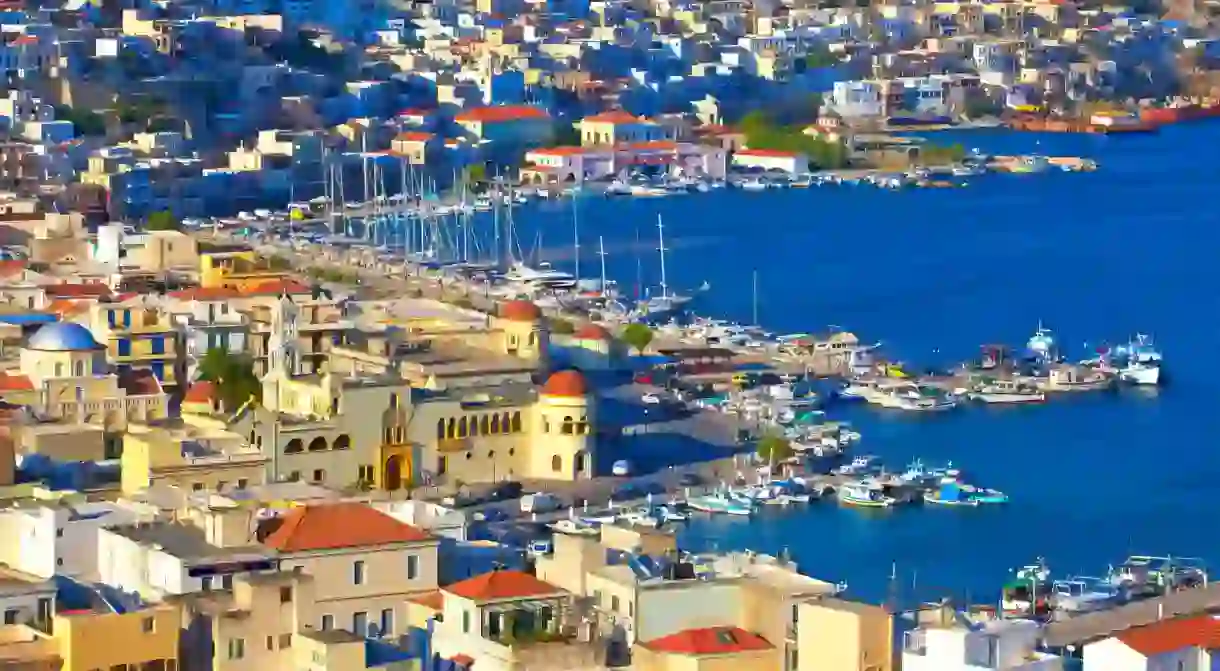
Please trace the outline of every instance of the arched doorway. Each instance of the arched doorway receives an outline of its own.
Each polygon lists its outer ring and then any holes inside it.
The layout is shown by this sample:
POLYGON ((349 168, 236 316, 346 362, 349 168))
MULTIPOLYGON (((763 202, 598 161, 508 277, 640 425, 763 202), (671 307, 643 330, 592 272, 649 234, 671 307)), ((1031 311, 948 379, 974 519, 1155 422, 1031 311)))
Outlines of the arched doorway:
POLYGON ((384 488, 389 491, 396 491, 402 487, 402 460, 400 455, 392 455, 386 460, 384 472, 384 488))
POLYGON ((575 473, 577 477, 584 475, 586 468, 586 455, 583 451, 575 453, 574 466, 575 473))

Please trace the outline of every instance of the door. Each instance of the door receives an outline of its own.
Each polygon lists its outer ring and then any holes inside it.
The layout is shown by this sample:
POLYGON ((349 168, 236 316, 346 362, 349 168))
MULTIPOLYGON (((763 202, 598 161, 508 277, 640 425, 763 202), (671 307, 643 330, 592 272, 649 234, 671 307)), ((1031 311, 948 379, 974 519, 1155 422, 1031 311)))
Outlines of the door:
POLYGON ((402 485, 401 458, 399 455, 392 455, 387 460, 385 464, 384 477, 384 486, 386 490, 393 491, 400 489, 402 485))

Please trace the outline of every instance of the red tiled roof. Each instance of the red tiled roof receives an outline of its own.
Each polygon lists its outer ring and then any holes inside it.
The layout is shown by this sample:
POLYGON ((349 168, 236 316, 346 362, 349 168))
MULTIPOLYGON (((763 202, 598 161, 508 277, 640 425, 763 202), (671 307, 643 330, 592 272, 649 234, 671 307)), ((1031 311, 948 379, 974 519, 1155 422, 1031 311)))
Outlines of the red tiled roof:
POLYGON ((82 313, 89 309, 89 305, 82 301, 65 299, 54 300, 48 304, 46 311, 64 317, 68 317, 82 313))
POLYGON ((611 334, 605 328, 598 324, 592 323, 586 323, 575 332, 575 337, 579 339, 594 340, 608 340, 612 339, 611 334))
POLYGON ((762 149, 740 149, 735 152, 737 155, 744 156, 778 158, 795 158, 799 155, 795 152, 778 150, 762 149))
POLYGON ((434 138, 435 134, 426 132, 412 131, 407 131, 398 134, 394 139, 395 141, 406 142, 426 142, 434 138))
POLYGON ((768 650, 774 647, 762 637, 737 627, 714 627, 710 628, 689 629, 639 644, 648 649, 657 652, 686 655, 722 655, 746 652, 768 650))
POLYGON ((199 403, 210 404, 216 396, 217 387, 215 383, 201 380, 192 384, 183 398, 183 402, 188 403, 199 403))
POLYGON ((1128 629, 1116 635, 1117 639, 1136 652, 1148 657, 1191 647, 1210 649, 1220 648, 1220 620, 1208 615, 1203 616, 1165 620, 1144 626, 1128 629))
POLYGON ((429 534, 362 503, 346 502, 333 504, 313 505, 296 508, 279 520, 278 525, 262 542, 266 546, 285 552, 309 551, 373 546, 432 540, 429 534))
POLYGON ((162 390, 160 383, 154 375, 149 370, 132 370, 118 376, 118 383, 129 395, 138 396, 145 396, 159 394, 162 390))
POLYGON ((649 123, 649 119, 637 117, 623 110, 614 110, 583 118, 582 121, 594 123, 609 123, 616 124, 639 123, 649 123))
POLYGON ((0 262, 0 277, 9 277, 20 273, 26 269, 26 262, 22 260, 5 260, 0 262))
POLYGON ((445 587, 443 591, 457 596, 479 602, 553 596, 563 594, 564 590, 524 572, 515 570, 494 570, 445 587))
POLYGON ((504 319, 512 321, 520 321, 524 322, 535 321, 541 318, 542 314, 537 305, 529 301, 521 300, 511 300, 501 304, 499 308, 499 316, 504 319))
POLYGON ((439 590, 407 599, 411 602, 439 612, 443 607, 443 597, 439 590))
POLYGON ((562 370, 551 375, 541 389, 541 394, 551 396, 574 397, 581 397, 587 394, 587 384, 585 378, 578 370, 562 370))
POLYGON ((64 298, 85 298, 92 297, 97 298, 111 296, 111 290, 106 285, 99 283, 73 284, 64 283, 44 287, 45 292, 49 297, 64 298))
POLYGON ((580 155, 590 150, 588 148, 576 146, 558 146, 554 147, 535 149, 530 151, 529 154, 540 155, 564 156, 571 155, 580 155))
POLYGON ((460 666, 470 668, 475 661, 473 657, 464 653, 458 653, 450 658, 450 661, 460 666))
POLYGON ((615 149, 620 151, 631 150, 677 150, 677 142, 666 140, 653 141, 633 143, 627 143, 616 145, 615 149))
POLYGON ((226 287, 195 287, 187 289, 168 293, 170 297, 181 300, 199 300, 203 301, 212 300, 222 300, 241 296, 241 292, 234 288, 226 287))
POLYGON ((252 286, 247 289, 244 293, 247 295, 258 295, 303 294, 312 294, 312 288, 294 280, 280 279, 275 280, 268 280, 252 286))
POLYGON ((26 391, 33 390, 33 385, 28 376, 17 374, 9 374, 4 372, 0 372, 0 392, 7 391, 26 391))
POLYGON ((505 106, 478 107, 463 111, 455 116, 455 121, 466 121, 490 123, 532 119, 544 120, 550 118, 549 114, 541 108, 525 105, 507 105, 505 106))

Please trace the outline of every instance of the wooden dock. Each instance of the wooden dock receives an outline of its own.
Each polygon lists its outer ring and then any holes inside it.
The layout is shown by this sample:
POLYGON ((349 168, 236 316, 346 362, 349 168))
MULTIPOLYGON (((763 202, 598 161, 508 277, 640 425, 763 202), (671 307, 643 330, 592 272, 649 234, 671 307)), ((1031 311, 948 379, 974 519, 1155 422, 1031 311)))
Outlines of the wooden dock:
POLYGON ((1208 586, 1175 592, 1163 596, 1130 603, 1113 609, 1085 614, 1050 623, 1047 627, 1044 642, 1049 648, 1062 648, 1072 645, 1079 645, 1106 637, 1129 628, 1153 623, 1158 620, 1220 611, 1220 584, 1209 584, 1208 586))

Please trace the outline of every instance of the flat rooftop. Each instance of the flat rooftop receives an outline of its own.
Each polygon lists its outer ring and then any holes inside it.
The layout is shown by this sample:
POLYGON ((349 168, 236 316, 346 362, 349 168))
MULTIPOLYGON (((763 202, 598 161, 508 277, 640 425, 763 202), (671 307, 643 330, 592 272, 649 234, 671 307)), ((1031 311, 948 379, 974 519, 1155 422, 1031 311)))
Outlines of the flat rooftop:
POLYGON ((263 546, 256 544, 234 547, 219 547, 208 542, 203 531, 193 525, 171 522, 150 523, 120 526, 111 528, 112 532, 139 544, 158 546, 167 553, 187 561, 248 557, 267 557, 273 553, 263 546))
POLYGON ((6 565, 0 565, 0 596, 10 596, 40 592, 54 592, 56 588, 52 580, 43 578, 14 569, 6 565))

